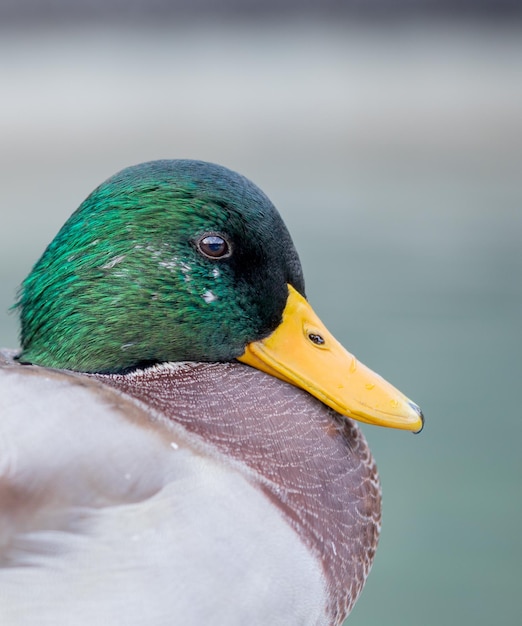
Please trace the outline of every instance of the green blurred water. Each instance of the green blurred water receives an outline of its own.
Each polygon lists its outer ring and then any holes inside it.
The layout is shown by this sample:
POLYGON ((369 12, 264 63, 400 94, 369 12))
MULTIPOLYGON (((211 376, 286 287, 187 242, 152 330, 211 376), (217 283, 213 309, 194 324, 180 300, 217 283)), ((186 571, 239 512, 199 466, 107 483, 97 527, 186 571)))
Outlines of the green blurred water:
POLYGON ((16 346, 16 318, 5 311, 14 300, 16 287, 68 215, 99 182, 125 165, 154 158, 191 157, 220 162, 249 176, 265 190, 282 212, 303 259, 309 299, 334 334, 365 363, 379 372, 421 405, 428 421, 421 436, 369 427, 364 429, 379 465, 384 493, 383 533, 374 568, 348 624, 404 626, 520 624, 522 616, 518 597, 522 551, 520 359, 522 348, 521 318, 522 156, 522 32, 514 26, 419 24, 384 26, 321 23, 192 25, 129 32, 109 29, 4 34, 0 40, 2 86, 1 120, 0 344, 16 346))

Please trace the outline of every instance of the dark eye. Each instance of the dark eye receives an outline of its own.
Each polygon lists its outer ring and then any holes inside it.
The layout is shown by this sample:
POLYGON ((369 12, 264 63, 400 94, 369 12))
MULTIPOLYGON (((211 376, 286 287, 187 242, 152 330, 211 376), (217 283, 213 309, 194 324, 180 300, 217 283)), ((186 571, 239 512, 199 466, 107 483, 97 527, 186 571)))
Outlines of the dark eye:
POLYGON ((204 234, 197 242, 197 248, 206 257, 213 259, 225 258, 231 255, 231 249, 229 244, 223 236, 219 234, 204 234))

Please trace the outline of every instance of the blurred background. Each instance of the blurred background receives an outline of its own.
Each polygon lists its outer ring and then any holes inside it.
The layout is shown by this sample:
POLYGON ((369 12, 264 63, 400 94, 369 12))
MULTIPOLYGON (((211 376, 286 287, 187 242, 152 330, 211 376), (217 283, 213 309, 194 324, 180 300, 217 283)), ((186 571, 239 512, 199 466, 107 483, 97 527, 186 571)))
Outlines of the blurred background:
POLYGON ((272 198, 290 228, 303 261, 309 299, 330 330, 365 363, 382 374, 422 406, 428 422, 422 435, 363 427, 380 468, 384 494, 383 532, 373 571, 348 624, 358 626, 520 625, 522 618, 520 601, 522 545, 521 365, 522 259, 522 12, 520 2, 496 0, 234 1, 126 1, 2 0, 0 8, 0 346, 17 346, 17 317, 8 311, 15 300, 17 287, 67 217, 97 184, 126 165, 159 158, 196 158, 220 163, 247 175, 272 198))

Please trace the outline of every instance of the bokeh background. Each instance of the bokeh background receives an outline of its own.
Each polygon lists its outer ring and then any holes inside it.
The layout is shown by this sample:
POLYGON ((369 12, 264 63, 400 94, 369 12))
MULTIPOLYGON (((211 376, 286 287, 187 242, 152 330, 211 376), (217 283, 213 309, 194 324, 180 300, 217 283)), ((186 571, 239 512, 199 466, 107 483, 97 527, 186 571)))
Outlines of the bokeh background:
POLYGON ((7 313, 15 298, 16 288, 66 218, 98 183, 126 165, 158 158, 197 158, 221 163, 252 178, 277 204, 292 233, 303 260, 309 299, 328 326, 349 349, 420 403, 428 421, 422 435, 363 427, 379 464, 384 493, 384 517, 381 544, 366 589, 347 623, 356 626, 519 625, 522 621, 520 598, 522 547, 521 273, 522 267, 522 27, 520 4, 515 1, 441 1, 292 2, 118 1, 2 0, 0 8, 0 345, 17 346, 16 315, 7 313))

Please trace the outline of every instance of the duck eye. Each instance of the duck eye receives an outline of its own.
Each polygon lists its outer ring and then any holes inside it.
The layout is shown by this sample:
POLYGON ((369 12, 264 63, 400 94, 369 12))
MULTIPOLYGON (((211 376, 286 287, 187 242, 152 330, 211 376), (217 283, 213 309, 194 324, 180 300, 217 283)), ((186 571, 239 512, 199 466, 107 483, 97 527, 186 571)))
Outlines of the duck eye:
POLYGON ((212 259, 225 258, 231 256, 231 250, 230 246, 224 237, 218 234, 204 234, 197 242, 197 249, 205 256, 212 259))

